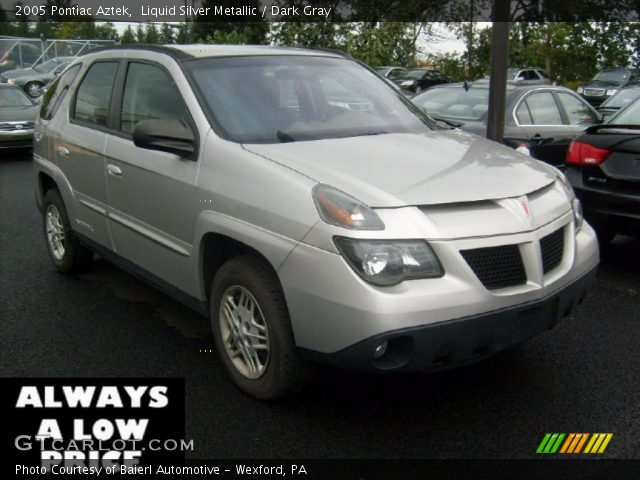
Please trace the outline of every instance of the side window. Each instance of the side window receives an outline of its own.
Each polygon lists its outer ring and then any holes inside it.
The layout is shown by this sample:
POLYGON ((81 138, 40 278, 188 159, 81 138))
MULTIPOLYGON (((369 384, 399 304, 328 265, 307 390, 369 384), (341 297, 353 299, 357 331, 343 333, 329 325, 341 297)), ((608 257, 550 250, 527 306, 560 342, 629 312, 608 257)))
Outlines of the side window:
POLYGON ((42 119, 49 120, 54 116, 59 106, 66 95, 71 84, 72 84, 81 68, 81 64, 79 64, 72 67, 62 75, 55 80, 47 89, 43 97, 41 105, 40 114, 42 119))
POLYGON ((532 125, 533 123, 527 104, 523 100, 520 104, 516 111, 516 115, 519 125, 532 125))
POLYGON ((123 96, 120 123, 120 130, 131 135, 137 123, 144 120, 155 119, 177 119, 188 121, 189 116, 181 96, 168 74, 160 67, 144 63, 131 62, 128 67, 123 96))
POLYGON ((100 126, 107 126, 108 112, 114 80, 119 62, 99 62, 92 64, 77 90, 75 104, 72 113, 72 118, 88 123, 100 126))
POLYGON ((567 93, 557 93, 559 99, 564 109, 567 114, 570 125, 586 125, 595 123, 596 118, 591 109, 580 100, 572 95, 567 93))
POLYGON ((542 92, 529 95, 525 101, 529 109, 533 124, 540 125, 562 125, 563 123, 560 112, 553 96, 550 92, 542 92))

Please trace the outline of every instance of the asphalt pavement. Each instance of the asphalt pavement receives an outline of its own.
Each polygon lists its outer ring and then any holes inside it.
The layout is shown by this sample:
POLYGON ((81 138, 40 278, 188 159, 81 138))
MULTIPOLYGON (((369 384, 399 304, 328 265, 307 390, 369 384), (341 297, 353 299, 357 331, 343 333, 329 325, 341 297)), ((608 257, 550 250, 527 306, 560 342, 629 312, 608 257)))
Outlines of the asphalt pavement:
POLYGON ((640 458, 640 241, 622 236, 602 250, 602 261, 595 284, 584 304, 558 327, 517 348, 470 367, 428 375, 363 376, 321 369, 308 389, 294 397, 271 403, 256 401, 237 390, 226 377, 217 355, 200 351, 214 348, 206 320, 102 259, 97 260, 91 272, 77 276, 65 276, 55 272, 46 253, 41 217, 36 207, 31 162, 28 157, 9 157, 0 151, 0 376, 107 377, 184 377, 186 381, 186 436, 195 442, 194 458, 516 458, 533 457, 544 432, 614 432, 605 458, 640 458))

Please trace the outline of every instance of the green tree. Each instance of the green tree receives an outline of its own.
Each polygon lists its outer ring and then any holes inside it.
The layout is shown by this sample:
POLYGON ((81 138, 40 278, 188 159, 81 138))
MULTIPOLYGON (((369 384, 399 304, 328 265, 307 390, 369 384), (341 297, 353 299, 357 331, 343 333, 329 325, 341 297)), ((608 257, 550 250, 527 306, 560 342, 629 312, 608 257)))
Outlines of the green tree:
POLYGON ((124 44, 131 44, 136 42, 136 37, 131 25, 128 25, 124 32, 123 33, 121 39, 121 43, 124 44))
POLYGON ((163 23, 160 29, 159 36, 159 43, 166 45, 175 43, 174 31, 172 27, 167 23, 163 23))
POLYGON ((136 30, 136 42, 139 43, 145 43, 146 39, 146 34, 142 24, 138 24, 136 30))
POLYGON ((155 25, 151 23, 147 25, 145 39, 145 43, 150 44, 158 44, 159 42, 159 36, 158 31, 155 25))

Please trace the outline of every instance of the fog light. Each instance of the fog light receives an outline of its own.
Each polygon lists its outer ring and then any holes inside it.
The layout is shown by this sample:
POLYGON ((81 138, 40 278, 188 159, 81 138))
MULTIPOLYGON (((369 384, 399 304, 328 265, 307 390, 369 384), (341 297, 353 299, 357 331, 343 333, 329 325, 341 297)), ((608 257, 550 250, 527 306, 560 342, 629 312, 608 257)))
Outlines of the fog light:
POLYGON ((385 341, 376 347, 376 348, 373 355, 374 359, 378 359, 385 355, 388 349, 388 343, 389 342, 385 341))

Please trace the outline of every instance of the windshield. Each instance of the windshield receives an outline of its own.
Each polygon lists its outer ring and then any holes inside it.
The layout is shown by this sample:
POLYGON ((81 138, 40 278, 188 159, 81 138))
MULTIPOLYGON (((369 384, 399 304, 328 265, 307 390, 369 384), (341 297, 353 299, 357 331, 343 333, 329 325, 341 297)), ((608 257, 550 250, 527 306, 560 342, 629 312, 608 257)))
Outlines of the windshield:
POLYGON ((478 121, 484 116, 488 109, 488 102, 489 92, 488 88, 471 88, 467 91, 461 87, 453 87, 433 88, 426 91, 422 94, 415 97, 412 100, 416 105, 422 108, 432 117, 437 118, 448 118, 466 120, 478 121))
POLYGON ((273 143, 391 133, 423 132, 430 129, 428 118, 378 76, 351 60, 317 56, 282 56, 271 55, 204 59, 185 62, 185 67, 194 80, 197 92, 207 111, 214 127, 231 140, 242 143, 273 143))
POLYGON ((0 88, 0 107, 13 107, 32 106, 33 104, 23 92, 17 88, 0 88))
POLYGON ((624 110, 616 117, 611 120, 609 124, 630 125, 640 125, 640 100, 636 100, 633 104, 629 106, 624 110))
POLYGON ((32 69, 40 73, 48 73, 55 69, 60 64, 57 60, 52 59, 34 67, 32 69))
POLYGON ((603 107, 622 108, 639 96, 640 96, 640 88, 633 88, 635 89, 622 90, 601 106, 603 107))
POLYGON ((613 70, 609 71, 602 71, 597 74, 593 79, 593 81, 597 81, 607 83, 621 84, 625 83, 629 76, 629 72, 624 70, 613 70))

